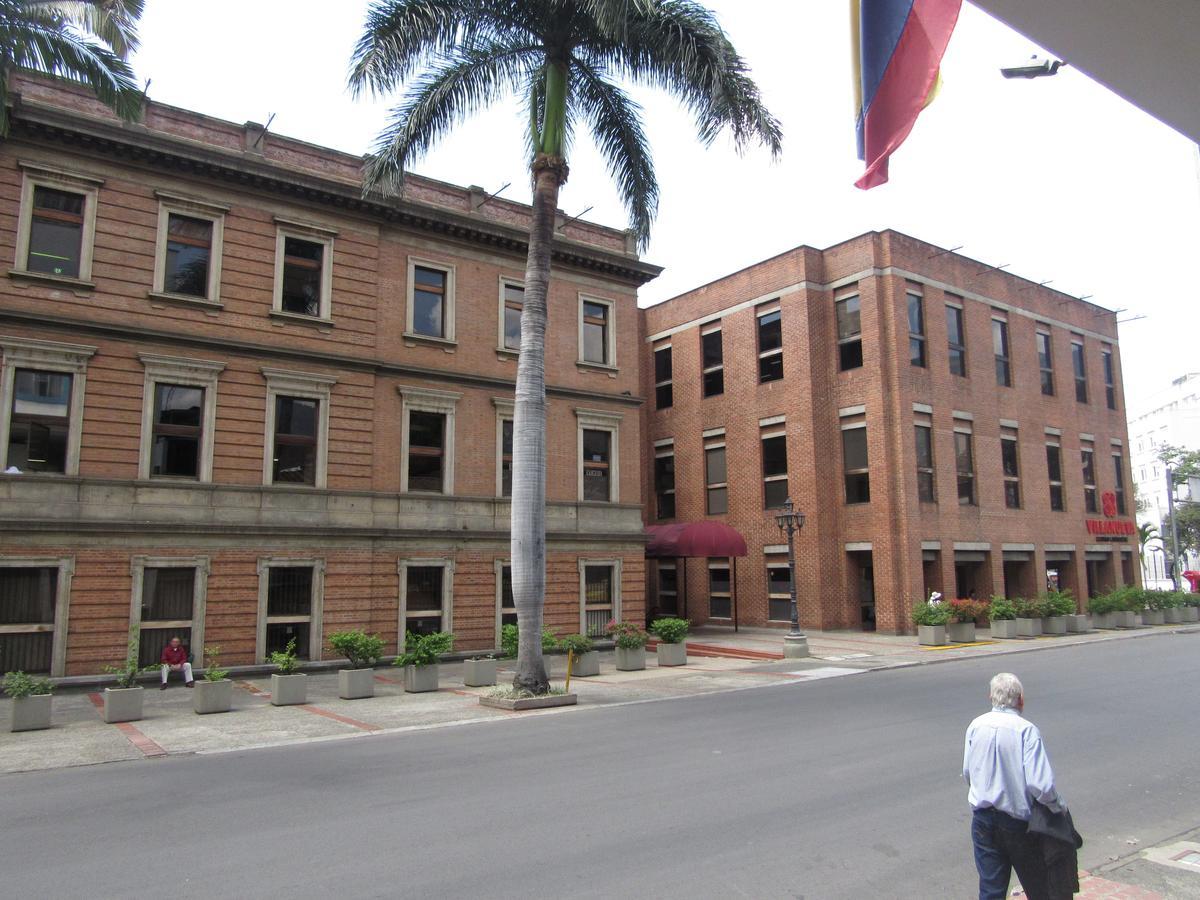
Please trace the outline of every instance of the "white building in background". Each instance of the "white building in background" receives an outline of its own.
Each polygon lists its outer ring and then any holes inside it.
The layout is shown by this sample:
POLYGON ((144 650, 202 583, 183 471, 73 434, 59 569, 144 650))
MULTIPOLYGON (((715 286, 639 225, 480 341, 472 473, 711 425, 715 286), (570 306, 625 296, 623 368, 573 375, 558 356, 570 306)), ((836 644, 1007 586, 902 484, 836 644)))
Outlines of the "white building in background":
MULTIPOLYGON (((1132 470, 1138 501, 1137 519, 1139 523, 1151 523, 1162 532, 1162 523, 1168 512, 1166 473, 1159 455, 1164 444, 1200 451, 1200 372, 1191 372, 1173 380, 1169 387, 1150 396, 1136 409, 1131 409, 1128 421, 1132 470)), ((1153 541, 1149 544, 1144 563, 1144 579, 1148 586, 1167 586, 1169 580, 1165 570, 1163 553, 1154 548, 1169 547, 1170 535, 1162 534, 1161 541, 1153 541)), ((1200 501, 1200 478, 1194 478, 1189 485, 1179 486, 1175 499, 1200 501)), ((1185 561, 1184 569, 1200 569, 1200 561, 1195 553, 1190 553, 1185 561)))

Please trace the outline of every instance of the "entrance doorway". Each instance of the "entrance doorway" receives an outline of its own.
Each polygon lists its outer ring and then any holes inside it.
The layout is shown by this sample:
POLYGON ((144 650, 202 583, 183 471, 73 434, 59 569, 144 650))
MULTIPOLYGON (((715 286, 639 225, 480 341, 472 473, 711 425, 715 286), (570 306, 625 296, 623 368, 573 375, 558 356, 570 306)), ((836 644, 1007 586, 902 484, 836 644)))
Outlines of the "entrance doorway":
POLYGON ((851 551, 847 554, 850 562, 851 585, 856 597, 859 612, 860 626, 863 631, 876 631, 876 610, 873 559, 871 551, 851 551))
POLYGON ((1004 588, 1004 596, 1009 599, 1034 597, 1039 591, 1035 583, 1034 572, 1033 553, 1025 551, 1004 551, 1003 566, 1004 588))
POLYGON ((969 598, 984 599, 990 596, 991 578, 987 567, 988 553, 984 551, 955 551, 955 598, 969 598))
POLYGON ((938 550, 922 550, 923 599, 927 600, 934 592, 943 593, 940 553, 938 550))
POLYGON ((1107 592, 1115 586, 1114 581, 1113 561, 1111 552, 1088 551, 1085 555, 1085 567, 1088 597, 1094 597, 1107 592))

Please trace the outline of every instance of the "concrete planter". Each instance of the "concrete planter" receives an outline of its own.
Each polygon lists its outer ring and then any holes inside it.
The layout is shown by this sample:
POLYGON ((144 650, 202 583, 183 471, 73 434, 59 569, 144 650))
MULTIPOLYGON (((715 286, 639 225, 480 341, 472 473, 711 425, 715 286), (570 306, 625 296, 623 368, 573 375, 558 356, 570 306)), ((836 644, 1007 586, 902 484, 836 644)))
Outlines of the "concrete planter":
POLYGON ((13 732, 50 729, 52 722, 52 694, 41 694, 18 698, 14 698, 12 707, 11 730, 13 732))
POLYGON ((1067 632, 1067 616, 1051 616, 1043 618, 1042 623, 1043 634, 1054 635, 1065 635, 1067 632))
POLYGON ((488 707, 517 711, 549 708, 573 705, 577 705, 577 694, 549 695, 516 699, 480 696, 479 701, 480 705, 488 707))
POLYGON ((278 674, 271 674, 271 704, 275 706, 300 705, 306 703, 307 686, 306 682, 307 676, 303 674, 282 675, 278 674))
POLYGON ((936 646, 947 644, 946 625, 918 625, 918 639, 919 645, 936 646))
POLYGON ((229 712, 231 708, 233 683, 227 679, 213 681, 196 680, 193 692, 194 711, 198 714, 207 714, 229 712))
POLYGON ((646 652, 644 646, 635 648, 616 648, 616 667, 618 671, 634 671, 646 669, 646 652))
POLYGON ((953 643, 968 643, 976 641, 976 624, 972 622, 947 623, 947 633, 949 641, 953 643))
MULTIPOLYGON (((436 692, 439 687, 439 667, 437 663, 425 666, 405 666, 404 671, 404 691, 413 693, 426 692, 436 692)), ((495 676, 493 671, 493 685, 495 682, 495 676)))
POLYGON ((1090 627, 1089 616, 1085 614, 1066 615, 1067 633, 1085 633, 1090 631, 1090 627))
POLYGON ((1164 610, 1154 610, 1146 609, 1141 612, 1141 620, 1144 625, 1160 625, 1165 624, 1164 610))
POLYGON ((587 677, 598 676, 600 673, 600 656, 599 651, 592 650, 573 658, 572 671, 572 677, 587 677))
POLYGON ((1196 622, 1200 621, 1200 607, 1192 606, 1189 606, 1181 608, 1183 622, 1196 622))
POLYGON ((105 722, 109 724, 140 720, 143 716, 143 708, 144 690, 141 686, 123 689, 115 688, 106 688, 103 692, 103 717, 105 722))
POLYGON ((1017 637, 1017 626, 1015 618, 1008 620, 991 620, 990 626, 991 637, 1001 639, 1012 639, 1017 637))
POLYGON ((348 700, 368 698, 373 697, 375 693, 374 668, 369 668, 347 670, 343 669, 338 670, 338 696, 342 699, 348 700))
POLYGON ((1106 613, 1098 613, 1092 614, 1092 622, 1094 627, 1098 629, 1109 630, 1117 628, 1116 619, 1116 613, 1112 612, 1106 613))
POLYGON ((1182 608, 1171 608, 1162 610, 1165 624, 1180 624, 1183 620, 1183 612, 1182 608))
POLYGON ((686 643, 665 643, 659 642, 656 647, 657 662, 660 667, 685 666, 687 662, 686 643))
POLYGON ((1113 613, 1114 619, 1114 627, 1121 628, 1135 628, 1141 626, 1141 618, 1138 613, 1131 611, 1118 611, 1113 613))
POLYGON ((497 665, 495 659, 469 659, 464 662, 463 682, 465 686, 472 687, 496 685, 497 676, 497 665))
POLYGON ((1017 617, 1017 637, 1036 637, 1042 634, 1042 618, 1025 618, 1017 617))

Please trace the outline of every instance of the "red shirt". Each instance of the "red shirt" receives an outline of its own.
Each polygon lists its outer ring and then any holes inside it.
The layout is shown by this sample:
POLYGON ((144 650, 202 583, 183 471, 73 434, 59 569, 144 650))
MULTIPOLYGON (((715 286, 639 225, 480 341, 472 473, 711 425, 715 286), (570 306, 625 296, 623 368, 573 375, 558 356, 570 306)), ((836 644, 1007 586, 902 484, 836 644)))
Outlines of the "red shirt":
POLYGON ((160 658, 160 663, 171 665, 180 665, 188 660, 188 654, 186 648, 182 645, 174 647, 169 644, 163 648, 160 658))

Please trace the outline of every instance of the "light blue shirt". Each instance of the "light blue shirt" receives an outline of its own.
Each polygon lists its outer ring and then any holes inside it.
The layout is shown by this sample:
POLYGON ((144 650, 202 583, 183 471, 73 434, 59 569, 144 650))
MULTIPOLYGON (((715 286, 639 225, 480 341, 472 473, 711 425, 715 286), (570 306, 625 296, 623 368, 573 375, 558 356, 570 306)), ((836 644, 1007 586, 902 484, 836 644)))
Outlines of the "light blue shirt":
POLYGON ((1038 728, 1013 709, 997 707, 973 720, 966 732, 963 768, 963 776, 969 785, 968 801, 973 809, 994 808, 1026 822, 1031 815, 1031 800, 1036 800, 1056 812, 1066 808, 1055 788, 1053 773, 1038 728))

